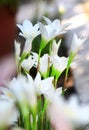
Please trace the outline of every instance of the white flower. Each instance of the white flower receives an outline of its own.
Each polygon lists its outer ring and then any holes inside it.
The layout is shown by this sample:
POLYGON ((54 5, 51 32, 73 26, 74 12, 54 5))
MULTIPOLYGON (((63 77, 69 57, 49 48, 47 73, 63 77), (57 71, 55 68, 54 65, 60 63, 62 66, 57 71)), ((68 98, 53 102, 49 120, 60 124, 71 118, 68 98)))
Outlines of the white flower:
POLYGON ((43 80, 41 80, 41 76, 39 72, 38 72, 34 81, 35 86, 35 90, 36 90, 38 94, 42 94, 46 95, 50 90, 54 88, 53 83, 52 83, 54 79, 53 77, 50 77, 43 80))
POLYGON ((62 92, 62 87, 55 89, 53 86, 51 90, 50 88, 50 91, 46 92, 45 97, 48 101, 52 102, 55 97, 57 96, 57 97, 61 96, 62 92))
POLYGON ((39 23, 39 27, 40 27, 41 34, 44 40, 48 42, 53 39, 57 36, 62 34, 66 32, 64 29, 70 24, 66 24, 62 25, 61 26, 60 21, 61 20, 57 19, 52 22, 51 21, 51 20, 45 17, 43 17, 45 21, 47 24, 48 25, 44 25, 41 23, 39 23))
POLYGON ((26 19, 26 21, 25 19, 22 25, 17 24, 17 25, 22 32, 20 32, 20 34, 18 35, 20 35, 27 39, 29 38, 33 40, 36 36, 40 34, 40 30, 39 32, 38 28, 39 30, 39 26, 40 25, 36 24, 33 26, 31 22, 32 21, 30 21, 26 19))
POLYGON ((58 50, 60 46, 61 42, 61 40, 58 41, 58 43, 56 43, 56 40, 53 40, 52 46, 51 55, 50 53, 51 56, 58 55, 58 50))
POLYGON ((89 106, 88 104, 84 105, 85 104, 79 104, 78 99, 76 96, 71 97, 68 101, 66 101, 61 97, 56 97, 58 96, 54 97, 55 98, 51 100, 51 102, 48 107, 48 115, 50 118, 52 124, 56 127, 60 126, 59 125, 59 121, 60 123, 63 122, 61 123, 65 122, 64 125, 68 125, 65 123, 68 123, 71 127, 71 125, 75 125, 73 126, 76 127, 81 125, 85 125, 89 123, 89 106))
POLYGON ((25 45, 23 51, 23 52, 27 53, 31 51, 32 47, 32 42, 34 38, 40 34, 39 26, 40 25, 36 24, 33 26, 31 22, 32 21, 30 21, 26 19, 25 21, 24 19, 23 25, 21 25, 17 24, 17 25, 22 32, 21 31, 19 35, 23 36, 26 40, 25 45))
POLYGON ((71 46, 71 52, 76 53, 77 53, 77 52, 83 43, 85 42, 86 38, 77 38, 79 37, 75 34, 74 34, 71 46))
POLYGON ((16 78, 15 78, 11 81, 9 85, 10 87, 10 89, 15 96, 18 102, 23 104, 23 106, 26 101, 31 107, 35 107, 36 105, 36 97, 34 87, 33 80, 31 76, 27 76, 29 78, 24 77, 26 76, 21 75, 19 75, 16 80, 16 78))
POLYGON ((27 72, 33 67, 35 63, 35 59, 32 59, 32 56, 29 56, 26 60, 25 58, 21 64, 22 68, 24 68, 27 72))
POLYGON ((16 122, 14 121, 17 121, 17 113, 14 103, 12 101, 8 100, 5 99, 4 101, 4 99, 0 99, 0 127, 4 127, 7 126, 12 125, 16 122))
POLYGON ((0 100, 4 100, 13 101, 14 103, 15 99, 15 98, 12 92, 6 87, 0 87, 0 92, 1 92, 0 96, 0 100))
POLYGON ((53 66, 52 69, 53 72, 51 72, 55 74, 52 74, 57 76, 57 79, 61 73, 65 70, 67 66, 68 58, 64 57, 60 57, 56 55, 57 56, 52 56, 51 58, 53 66))

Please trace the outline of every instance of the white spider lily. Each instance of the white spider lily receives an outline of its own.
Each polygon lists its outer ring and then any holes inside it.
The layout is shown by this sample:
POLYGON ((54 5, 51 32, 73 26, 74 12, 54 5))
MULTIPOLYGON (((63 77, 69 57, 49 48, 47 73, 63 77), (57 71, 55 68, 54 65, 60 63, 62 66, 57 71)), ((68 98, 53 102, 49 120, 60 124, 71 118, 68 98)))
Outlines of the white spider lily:
POLYGON ((41 31, 42 38, 44 42, 42 42, 41 49, 43 49, 46 45, 46 44, 57 36, 62 34, 66 32, 65 29, 69 24, 66 24, 62 25, 61 26, 60 21, 61 20, 57 19, 52 22, 50 21, 51 20, 45 17, 43 17, 47 24, 48 25, 43 25, 43 24, 39 22, 40 31, 41 31))
POLYGON ((27 54, 28 53, 31 51, 32 47, 32 42, 34 38, 40 34, 39 26, 40 25, 36 24, 33 26, 31 22, 32 21, 30 21, 26 19, 25 21, 24 19, 23 25, 21 25, 17 24, 17 25, 21 31, 19 34, 19 35, 23 36, 26 40, 25 45, 23 51, 23 52, 27 54))
POLYGON ((41 76, 39 72, 38 72, 34 81, 35 86, 35 90, 36 90, 38 94, 44 94, 44 95, 48 94, 49 91, 54 88, 53 83, 52 83, 54 79, 53 77, 50 77, 43 80, 41 80, 41 76))
POLYGON ((27 71, 27 72, 33 67, 35 63, 35 59, 31 59, 33 58, 30 56, 26 59, 25 58, 21 64, 22 68, 25 68, 23 69, 27 71))
POLYGON ((17 24, 17 25, 22 32, 21 31, 19 35, 23 36, 24 38, 29 39, 29 38, 33 40, 34 38, 40 34, 40 31, 37 29, 39 29, 39 25, 37 24, 36 24, 33 26, 31 22, 32 21, 30 21, 26 19, 26 21, 25 19, 22 25, 17 24))
POLYGON ((31 76, 30 76, 27 78, 22 75, 19 75, 16 80, 16 78, 15 78, 11 81, 9 85, 10 87, 10 89, 15 96, 17 100, 19 103, 25 105, 23 104, 27 102, 31 107, 35 107, 36 105, 36 97, 34 89, 33 80, 31 76))
POLYGON ((55 75, 57 79, 59 77, 61 73, 65 70, 67 66, 68 58, 64 57, 60 57, 56 55, 57 56, 52 56, 51 58, 53 66, 52 69, 52 75, 55 75))
POLYGON ((77 53, 82 44, 85 42, 86 38, 77 38, 79 37, 75 34, 74 34, 71 46, 71 50, 70 51, 74 53, 77 53))
POLYGON ((57 97, 53 97, 55 98, 50 101, 52 101, 49 105, 48 110, 48 114, 50 118, 52 124, 56 126, 54 127, 58 127, 59 123, 60 120, 63 123, 64 120, 66 126, 66 123, 70 123, 70 127, 71 125, 71 124, 75 126, 75 127, 77 126, 84 125, 88 124, 89 120, 89 115, 88 117, 89 111, 89 105, 87 104, 88 105, 83 105, 78 103, 78 100, 76 96, 70 98, 70 100, 66 101, 62 98, 60 97, 55 96, 57 97))
POLYGON ((66 79, 68 74, 69 68, 74 59, 76 55, 79 50, 79 49, 85 41, 87 39, 85 38, 77 38, 79 37, 75 34, 74 34, 71 46, 70 53, 67 66, 66 73, 66 79))
POLYGON ((13 125, 17 120, 17 112, 15 106, 13 102, 9 100, 6 100, 2 99, 2 101, 0 98, 0 128, 2 128, 6 127, 10 125, 13 125))
POLYGON ((56 40, 53 40, 51 52, 50 56, 51 54, 51 56, 58 55, 58 50, 60 46, 61 42, 61 40, 58 41, 58 43, 56 43, 56 40))

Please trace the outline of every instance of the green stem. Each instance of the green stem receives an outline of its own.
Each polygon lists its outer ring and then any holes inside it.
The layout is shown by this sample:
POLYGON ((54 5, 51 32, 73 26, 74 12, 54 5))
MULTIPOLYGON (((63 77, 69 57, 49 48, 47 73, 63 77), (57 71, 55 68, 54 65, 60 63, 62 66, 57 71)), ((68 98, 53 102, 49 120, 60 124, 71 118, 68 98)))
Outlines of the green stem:
POLYGON ((37 116, 33 116, 33 129, 31 130, 36 130, 37 128, 36 117, 37 116))
POLYGON ((41 52, 41 48, 39 51, 38 59, 38 63, 37 72, 39 71, 40 60, 41 52))
POLYGON ((42 96, 38 97, 38 122, 37 120, 38 126, 38 130, 41 130, 41 115, 42 105, 41 101, 41 97, 42 96))
POLYGON ((29 114, 27 113, 24 118, 25 128, 27 130, 31 129, 30 128, 30 123, 29 114))

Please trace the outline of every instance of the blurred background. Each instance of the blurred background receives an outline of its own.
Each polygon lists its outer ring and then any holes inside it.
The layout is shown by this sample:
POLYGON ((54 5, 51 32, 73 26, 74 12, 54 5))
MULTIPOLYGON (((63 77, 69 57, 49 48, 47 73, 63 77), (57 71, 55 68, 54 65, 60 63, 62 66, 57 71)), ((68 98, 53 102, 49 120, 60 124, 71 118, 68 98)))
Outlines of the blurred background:
MULTIPOLYGON (((68 27, 68 32, 66 36, 66 46, 68 50, 69 50, 71 42, 70 41, 74 32, 84 37, 89 35, 89 1, 87 0, 13 0, 0 0, 0 42, 0 84, 4 83, 3 82, 3 80, 7 80, 11 78, 15 73, 14 53, 14 40, 16 39, 23 43, 24 41, 24 39, 18 36, 19 29, 18 29, 16 25, 17 23, 20 24, 24 21, 22 20, 28 19, 32 21, 34 23, 39 20, 41 20, 43 15, 49 17, 51 20, 59 18, 59 20, 60 18, 62 23, 71 23, 70 27, 68 27)), ((87 56, 88 61, 89 60, 89 56, 87 56)))

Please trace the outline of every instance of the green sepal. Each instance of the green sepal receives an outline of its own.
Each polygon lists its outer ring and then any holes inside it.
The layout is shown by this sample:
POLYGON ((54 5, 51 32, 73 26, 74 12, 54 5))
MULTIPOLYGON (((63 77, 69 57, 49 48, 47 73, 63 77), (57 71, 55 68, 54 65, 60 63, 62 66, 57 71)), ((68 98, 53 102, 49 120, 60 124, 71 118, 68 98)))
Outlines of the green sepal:
POLYGON ((62 72, 57 69, 53 66, 52 67, 51 76, 54 76, 56 79, 57 81, 60 76, 62 72))

